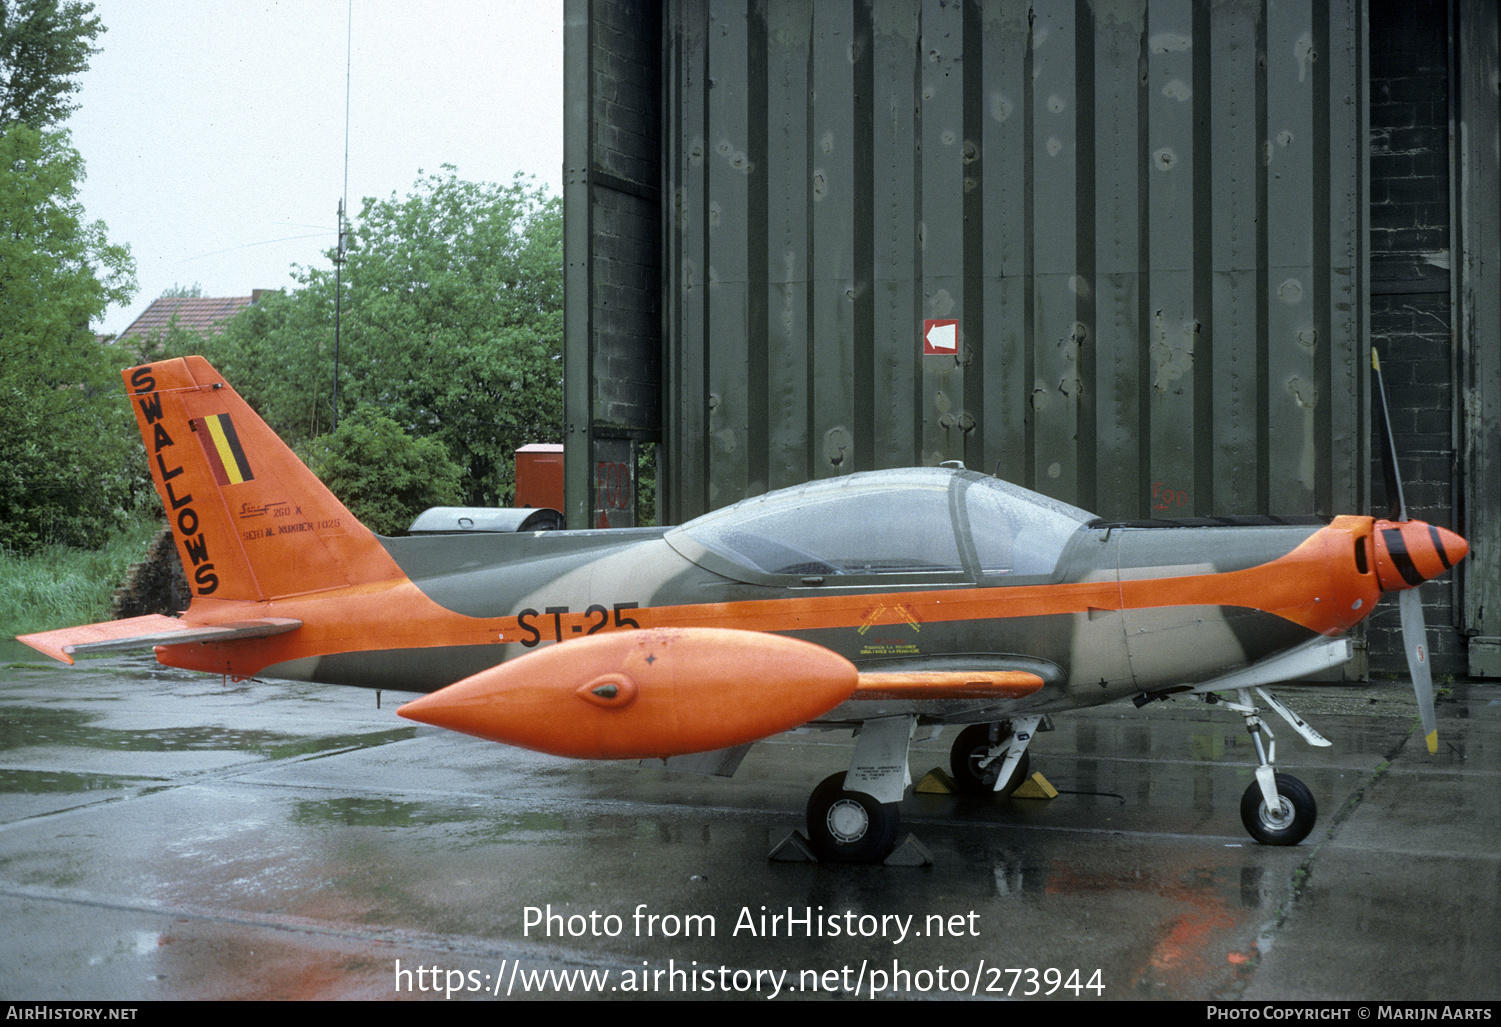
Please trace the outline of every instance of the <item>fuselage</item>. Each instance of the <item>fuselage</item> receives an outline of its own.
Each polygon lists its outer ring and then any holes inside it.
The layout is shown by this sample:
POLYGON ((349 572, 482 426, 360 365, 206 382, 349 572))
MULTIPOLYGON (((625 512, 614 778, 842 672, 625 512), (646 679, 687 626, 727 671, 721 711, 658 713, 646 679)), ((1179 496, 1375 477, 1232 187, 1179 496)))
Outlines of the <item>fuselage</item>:
POLYGON ((261 613, 304 620, 302 632, 256 643, 262 666, 246 668, 242 648, 231 644, 162 651, 163 659, 210 671, 236 662, 235 672, 412 691, 432 691, 520 655, 601 632, 663 627, 708 627, 775 632, 811 641, 849 659, 862 671, 1025 671, 1041 677, 1045 687, 1019 699, 850 699, 822 719, 841 722, 908 713, 953 722, 982 721, 1017 712, 1062 710, 1203 681, 1324 635, 1339 634, 1367 615, 1380 592, 1369 553, 1372 519, 1346 517, 1326 522, 1111 525, 1095 521, 1073 524, 1045 566, 1008 553, 1004 568, 963 553, 952 568, 927 562, 916 570, 839 567, 802 558, 784 574, 728 558, 712 537, 675 528, 382 539, 406 582, 273 601, 261 613), (338 605, 337 633, 319 632, 324 604, 338 605))

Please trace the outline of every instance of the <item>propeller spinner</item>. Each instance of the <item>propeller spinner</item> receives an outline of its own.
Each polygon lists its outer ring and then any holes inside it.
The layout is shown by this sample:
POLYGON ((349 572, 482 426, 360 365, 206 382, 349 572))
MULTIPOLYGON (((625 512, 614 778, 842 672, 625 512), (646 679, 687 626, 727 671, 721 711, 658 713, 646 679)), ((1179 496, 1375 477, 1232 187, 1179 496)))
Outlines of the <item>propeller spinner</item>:
POLYGON ((1399 608, 1404 647, 1429 753, 1437 753, 1437 734, 1426 627, 1416 586, 1447 571, 1468 554, 1468 543, 1456 533, 1408 517, 1396 460, 1395 440, 1388 412, 1379 359, 1373 347, 1372 360, 1377 389, 1377 404, 1383 434, 1382 454, 1389 512, 1387 519, 1378 519, 1374 525, 1376 575, 1382 591, 1400 591, 1399 608))

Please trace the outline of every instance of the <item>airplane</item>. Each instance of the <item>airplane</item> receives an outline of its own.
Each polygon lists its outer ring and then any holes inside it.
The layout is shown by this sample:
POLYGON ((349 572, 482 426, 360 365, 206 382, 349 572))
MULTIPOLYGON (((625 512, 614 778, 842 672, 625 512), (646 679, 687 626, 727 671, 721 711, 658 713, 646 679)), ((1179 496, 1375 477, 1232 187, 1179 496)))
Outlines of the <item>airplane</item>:
POLYGON ((1275 739, 1259 711, 1269 707, 1312 745, 1330 744, 1264 687, 1339 666, 1353 653, 1346 633, 1372 612, 1383 592, 1400 591, 1404 635, 1430 753, 1437 739, 1417 584, 1446 572, 1469 552, 1454 532, 1407 518, 1376 364, 1391 511, 1388 516, 1210 518, 1116 523, 979 472, 948 466, 854 473, 759 495, 674 527, 383 538, 363 527, 205 360, 186 356, 122 371, 153 475, 191 586, 191 604, 180 618, 153 615, 23 636, 20 640, 65 663, 85 654, 153 647, 161 664, 242 678, 254 675, 428 693, 399 707, 400 716, 533 750, 585 759, 652 759, 730 774, 752 742, 801 726, 855 729, 850 767, 815 787, 807 805, 808 840, 820 860, 879 863, 896 847, 915 729, 961 726, 949 762, 960 792, 1005 796, 1028 776, 1028 742, 1059 713, 1133 698, 1138 706, 1178 693, 1242 715, 1260 761, 1240 806, 1243 824, 1259 843, 1297 845, 1314 826, 1317 804, 1305 784, 1275 769, 1275 739))

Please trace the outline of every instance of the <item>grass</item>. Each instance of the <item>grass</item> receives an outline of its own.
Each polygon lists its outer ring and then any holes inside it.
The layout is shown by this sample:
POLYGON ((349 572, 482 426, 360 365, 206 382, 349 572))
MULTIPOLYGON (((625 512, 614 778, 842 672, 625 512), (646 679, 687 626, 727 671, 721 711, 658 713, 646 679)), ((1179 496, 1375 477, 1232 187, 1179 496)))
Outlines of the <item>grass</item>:
POLYGON ((110 619, 112 593, 123 584, 129 564, 143 559, 152 539, 161 527, 159 519, 148 514, 137 518, 96 550, 82 550, 60 545, 47 546, 25 557, 0 550, 0 639, 8 639, 15 635, 101 621, 110 619))

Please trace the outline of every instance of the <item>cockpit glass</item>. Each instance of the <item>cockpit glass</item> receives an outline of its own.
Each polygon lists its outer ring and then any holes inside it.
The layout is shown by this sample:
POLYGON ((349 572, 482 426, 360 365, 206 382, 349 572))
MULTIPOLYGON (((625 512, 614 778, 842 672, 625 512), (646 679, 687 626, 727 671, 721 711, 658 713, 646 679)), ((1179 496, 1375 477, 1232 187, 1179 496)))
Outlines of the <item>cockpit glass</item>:
POLYGON ((972 481, 964 497, 969 532, 974 545, 982 576, 1003 575, 1045 575, 1053 572, 1068 541, 1081 525, 1093 519, 1093 514, 993 478, 979 478, 972 481))
POLYGON ((698 518, 670 534, 682 533, 704 548, 748 570, 766 575, 811 576, 893 574, 1037 575, 1051 573, 1070 535, 1093 516, 1004 482, 973 473, 929 468, 858 474, 771 493, 698 518))
POLYGON ((947 482, 889 484, 879 488, 852 486, 840 483, 822 483, 750 501, 690 523, 683 529, 698 543, 762 573, 782 575, 832 575, 907 572, 957 572, 962 566, 950 518, 947 482))

